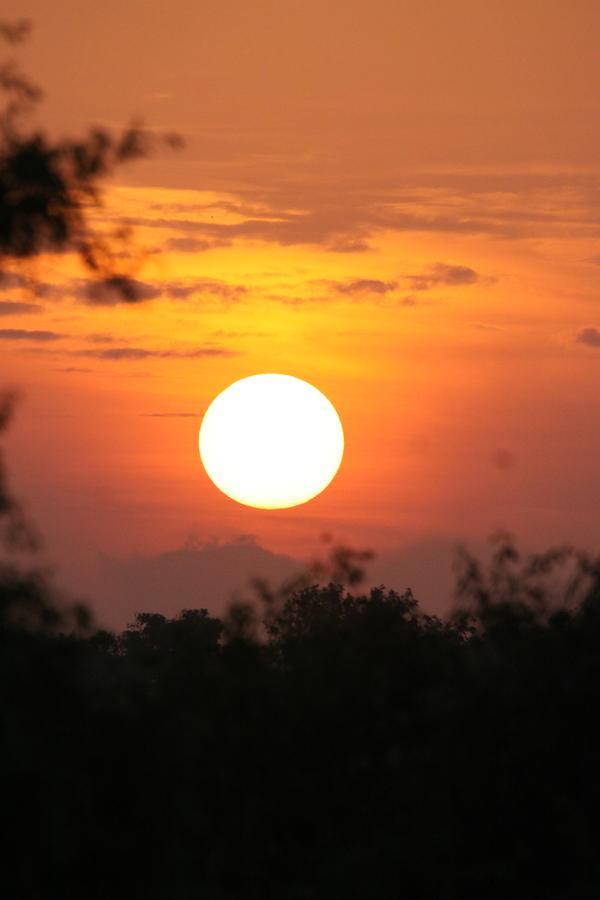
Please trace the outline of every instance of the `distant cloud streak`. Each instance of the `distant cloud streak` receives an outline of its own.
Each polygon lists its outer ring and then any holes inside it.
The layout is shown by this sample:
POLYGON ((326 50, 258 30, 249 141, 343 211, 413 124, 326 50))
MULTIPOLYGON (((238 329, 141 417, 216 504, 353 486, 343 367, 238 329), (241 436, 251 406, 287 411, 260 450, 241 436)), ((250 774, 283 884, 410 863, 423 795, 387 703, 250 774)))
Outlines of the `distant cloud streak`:
POLYGON ((480 280, 479 274, 472 268, 462 265, 455 265, 438 262, 431 266, 428 272, 415 276, 406 276, 413 290, 418 291, 426 291, 440 285, 447 286, 455 286, 470 285, 475 283, 480 280))
POLYGON ((152 349, 137 347, 124 347, 74 351, 74 355, 108 361, 128 361, 152 358, 163 359, 188 359, 218 357, 226 357, 238 355, 238 351, 231 350, 226 348, 208 346, 188 350, 166 349, 152 349))
POLYGON ((333 282, 332 287, 339 293, 348 295, 363 294, 368 293, 373 294, 384 295, 395 290, 399 284, 395 281, 385 281, 377 279, 362 278, 346 282, 333 282))
POLYGON ((43 307, 39 304, 16 301, 0 301, 0 316, 31 314, 39 313, 43 311, 43 307))
POLYGON ((222 239, 206 239, 190 237, 172 237, 166 241, 164 249, 176 252, 187 253, 197 253, 206 252, 210 250, 227 247, 231 245, 230 241, 222 239))
POLYGON ((0 329, 0 340, 9 341, 22 341, 45 342, 52 342, 64 338, 65 335, 57 332, 42 330, 10 329, 0 329))
POLYGON ((199 278, 188 280, 173 280, 153 283, 132 279, 118 279, 114 278, 98 282, 89 282, 78 280, 71 284, 70 294, 94 305, 115 305, 124 303, 123 290, 127 290, 129 294, 125 302, 132 303, 141 303, 162 298, 177 300, 192 298, 197 295, 210 295, 229 302, 240 300, 247 292, 245 285, 231 284, 221 280, 199 278))

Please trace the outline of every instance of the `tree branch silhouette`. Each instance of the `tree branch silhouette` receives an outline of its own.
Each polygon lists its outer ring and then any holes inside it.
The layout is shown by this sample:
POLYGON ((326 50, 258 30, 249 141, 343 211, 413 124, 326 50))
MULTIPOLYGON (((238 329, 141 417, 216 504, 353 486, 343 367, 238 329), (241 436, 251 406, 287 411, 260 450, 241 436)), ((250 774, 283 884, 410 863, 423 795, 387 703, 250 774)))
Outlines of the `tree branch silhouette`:
MULTIPOLYGON (((135 252, 131 230, 121 227, 109 232, 101 231, 93 221, 92 213, 102 206, 104 197, 103 184, 122 164, 145 157, 161 144, 176 148, 183 143, 178 135, 170 134, 159 137, 135 122, 118 135, 99 127, 91 129, 85 137, 54 140, 38 128, 27 127, 27 123, 42 98, 42 91, 23 74, 15 60, 9 59, 0 65, 0 91, 5 95, 5 104, 0 113, 0 283, 3 270, 23 264, 44 253, 75 252, 100 285, 105 284, 108 293, 127 303, 139 301, 133 277, 139 264, 139 254, 135 252)), ((13 46, 28 38, 31 28, 27 20, 0 23, 0 38, 13 46)))

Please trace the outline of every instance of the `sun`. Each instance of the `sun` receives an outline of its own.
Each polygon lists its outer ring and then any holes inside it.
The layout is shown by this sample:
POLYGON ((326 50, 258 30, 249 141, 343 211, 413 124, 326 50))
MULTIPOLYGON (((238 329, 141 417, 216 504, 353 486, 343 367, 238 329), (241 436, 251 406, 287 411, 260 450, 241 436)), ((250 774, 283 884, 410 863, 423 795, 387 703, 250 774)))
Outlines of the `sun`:
POLYGON ((338 413, 324 394, 306 381, 285 374, 258 374, 238 380, 217 395, 208 408, 201 423, 199 438, 200 455, 209 478, 227 496, 244 505, 266 509, 288 508, 307 502, 324 490, 333 479, 341 463, 344 450, 344 433, 338 413))

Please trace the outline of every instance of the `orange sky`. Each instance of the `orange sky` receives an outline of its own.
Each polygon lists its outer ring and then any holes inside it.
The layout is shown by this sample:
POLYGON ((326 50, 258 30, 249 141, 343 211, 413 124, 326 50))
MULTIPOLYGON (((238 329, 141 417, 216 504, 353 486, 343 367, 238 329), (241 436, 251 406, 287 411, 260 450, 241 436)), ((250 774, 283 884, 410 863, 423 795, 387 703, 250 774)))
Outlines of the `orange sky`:
POLYGON ((131 223, 147 256, 137 275, 146 300, 133 308, 88 303, 75 260, 50 258, 37 262, 38 296, 15 284, 0 296, 0 379, 21 386, 25 398, 7 447, 14 483, 46 536, 47 552, 66 583, 84 587, 108 616, 111 604, 90 572, 98 558, 161 554, 195 535, 200 542, 253 534, 268 549, 300 556, 313 549, 322 531, 393 555, 395 548, 482 537, 504 525, 532 546, 565 539, 591 546, 599 531, 600 373, 600 115, 600 7, 594 0, 497 2, 310 0, 188 2, 63 0, 9 3, 3 16, 31 16, 37 30, 19 58, 48 94, 39 118, 53 133, 78 132, 95 122, 120 128, 134 115, 158 130, 178 130, 187 140, 185 151, 130 165, 112 186, 102 221, 131 223), (197 432, 202 414, 215 393, 237 378, 260 371, 287 372, 312 382, 330 397, 346 426, 347 451, 339 476, 321 497, 292 511, 263 512, 238 506, 213 488, 197 459, 197 432))

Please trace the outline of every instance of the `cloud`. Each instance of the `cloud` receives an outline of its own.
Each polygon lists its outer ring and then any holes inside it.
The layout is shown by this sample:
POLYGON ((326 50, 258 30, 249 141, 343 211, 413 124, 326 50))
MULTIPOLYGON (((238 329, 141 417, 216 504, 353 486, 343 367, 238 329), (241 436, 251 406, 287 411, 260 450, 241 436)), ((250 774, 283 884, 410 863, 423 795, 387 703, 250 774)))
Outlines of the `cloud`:
POLYGON ((57 332, 42 330, 8 329, 0 329, 0 340, 17 341, 52 342, 64 338, 65 335, 57 332))
POLYGON ((136 347, 124 347, 74 351, 74 355, 102 360, 115 361, 128 361, 152 358, 165 359, 186 359, 218 357, 225 357, 238 355, 238 351, 231 350, 226 348, 211 346, 186 350, 168 349, 151 349, 136 347))
POLYGON ((436 263, 430 267, 428 272, 415 276, 406 276, 413 290, 420 291, 425 291, 430 289, 439 285, 450 286, 470 285, 475 283, 480 280, 479 274, 473 269, 469 267, 461 265, 454 265, 442 263, 436 263))
POLYGON ((126 278, 115 277, 98 282, 90 282, 78 280, 72 283, 70 292, 73 296, 81 298, 96 305, 113 305, 121 303, 139 303, 162 298, 167 298, 177 300, 190 298, 196 295, 208 294, 227 301, 237 301, 248 292, 244 285, 232 284, 215 279, 174 280, 152 283, 126 278))
POLYGON ((331 241, 326 249, 336 253, 361 253, 370 251, 374 248, 366 241, 360 238, 340 237, 331 241))
POLYGON ((15 301, 0 301, 0 316, 31 314, 42 312, 44 308, 39 304, 15 301))
POLYGON ((83 296, 89 302, 99 305, 114 305, 120 303, 135 303, 144 302, 158 298, 161 294, 160 288, 151 284, 134 279, 120 276, 114 276, 100 281, 89 283, 83 283, 79 289, 75 291, 75 295, 83 296))
MULTIPOLYGON (((245 157, 239 132, 227 147, 241 166, 251 166, 234 201, 199 203, 190 194, 190 202, 153 204, 145 215, 129 218, 121 223, 168 230, 173 238, 190 238, 200 240, 256 240, 284 245, 318 245, 328 252, 359 253, 370 250, 370 242, 381 232, 496 236, 515 241, 562 233, 566 225, 572 233, 591 238, 600 235, 600 223, 597 216, 598 186, 595 173, 546 169, 522 171, 510 168, 496 171, 488 166, 453 164, 428 168, 409 166, 403 173, 402 186, 397 186, 397 161, 389 172, 373 169, 357 191, 346 167, 337 165, 328 178, 316 177, 315 161, 323 162, 317 153, 307 168, 295 168, 295 179, 289 179, 290 160, 279 159, 282 167, 275 175, 272 153, 265 154, 261 163, 252 154, 245 157), (235 215, 236 221, 223 221, 209 214, 218 210, 235 215)), ((224 148, 220 146, 213 161, 220 173, 214 187, 217 191, 224 183, 222 176, 231 184, 231 170, 222 170, 224 148)), ((294 159, 302 167, 307 160, 294 159)))
POLYGON ((311 283, 316 289, 313 293, 291 295, 276 293, 265 294, 265 298, 292 307, 301 307, 307 305, 326 305, 339 301, 343 297, 349 298, 356 303, 377 303, 388 294, 394 291, 398 286, 398 282, 372 278, 356 278, 344 281, 339 281, 327 279, 315 279, 311 283))
POLYGON ((166 296, 173 299, 186 299, 197 294, 210 294, 218 297, 223 300, 234 301, 239 299, 247 293, 247 288, 242 285, 229 284, 225 282, 211 279, 197 279, 187 282, 177 281, 162 283, 161 288, 162 293, 166 296))
POLYGON ((63 293, 63 287, 46 282, 40 282, 29 276, 16 272, 0 270, 0 286, 6 290, 25 290, 36 297, 43 298, 55 297, 63 293))
POLYGON ((575 339, 577 343, 596 348, 600 348, 600 331, 598 328, 589 326, 578 332, 575 339))
POLYGON ((99 344, 113 343, 117 340, 114 336, 109 333, 92 333, 86 336, 85 340, 91 343, 101 343, 99 344))
POLYGON ((0 286, 9 290, 26 286, 27 282, 26 278, 20 274, 9 271, 0 271, 0 286))
POLYGON ((60 367, 54 368, 54 371, 65 373, 89 373, 93 371, 92 369, 81 367, 77 367, 71 366, 73 367, 60 367))
POLYGON ((362 278, 353 280, 349 282, 330 282, 331 286, 338 292, 344 294, 351 295, 368 293, 373 294, 384 295, 396 289, 398 285, 396 281, 385 281, 377 279, 362 278))
MULTIPOLYGON (((455 286, 472 284, 480 280, 479 274, 473 269, 467 266, 436 263, 424 274, 403 276, 398 280, 386 280, 375 278, 356 278, 345 281, 325 280, 317 280, 312 284, 332 290, 338 294, 350 297, 360 302, 372 302, 371 298, 382 298, 394 293, 400 286, 402 282, 407 282, 412 291, 424 292, 437 285, 455 286)), ((299 306, 311 303, 324 303, 331 302, 331 297, 317 295, 302 297, 287 297, 283 295, 271 295, 271 299, 290 305, 299 306)), ((395 299, 396 304, 404 306, 415 306, 424 304, 415 294, 411 293, 395 299)))
MULTIPOLYGON (((462 235, 487 234, 516 239, 530 233, 534 224, 546 221, 540 213, 531 212, 523 219, 503 210, 495 216, 489 208, 482 208, 481 215, 466 215, 464 210, 457 209, 456 215, 436 211, 434 194, 428 204, 426 197, 416 198, 408 207, 373 196, 369 202, 358 202, 345 198, 315 197, 313 209, 287 210, 282 204, 299 207, 306 206, 306 194, 277 198, 281 206, 271 200, 263 214, 249 217, 237 222, 219 222, 207 219, 151 217, 125 220, 127 224, 171 230, 184 236, 191 233, 203 240, 217 239, 232 241, 236 238, 276 243, 283 246, 300 245, 319 245, 332 252, 351 253, 371 250, 368 240, 381 231, 461 234, 462 235)), ((469 206, 469 198, 458 195, 457 202, 469 206)), ((552 217, 547 223, 548 227, 557 225, 559 220, 552 217)))
POLYGON ((241 339, 250 337, 257 338, 264 338, 273 337, 275 333, 274 332, 260 331, 254 331, 250 330, 246 331, 241 331, 222 329, 218 329, 210 333, 212 336, 218 338, 237 338, 241 339))
POLYGON ((167 240, 164 246, 164 249, 176 252, 189 253, 205 252, 214 249, 231 246, 231 241, 223 239, 208 239, 189 237, 183 237, 173 237, 167 240))

